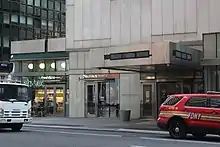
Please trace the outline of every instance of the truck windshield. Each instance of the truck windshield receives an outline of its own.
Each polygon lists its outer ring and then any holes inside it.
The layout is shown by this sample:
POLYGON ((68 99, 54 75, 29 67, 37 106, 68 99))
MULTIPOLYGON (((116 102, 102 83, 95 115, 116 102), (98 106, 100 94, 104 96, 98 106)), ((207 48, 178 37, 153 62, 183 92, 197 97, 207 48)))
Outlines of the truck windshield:
POLYGON ((12 98, 15 102, 16 101, 28 102, 30 100, 28 91, 28 87, 20 85, 3 84, 0 84, 0 101, 10 101, 12 98))

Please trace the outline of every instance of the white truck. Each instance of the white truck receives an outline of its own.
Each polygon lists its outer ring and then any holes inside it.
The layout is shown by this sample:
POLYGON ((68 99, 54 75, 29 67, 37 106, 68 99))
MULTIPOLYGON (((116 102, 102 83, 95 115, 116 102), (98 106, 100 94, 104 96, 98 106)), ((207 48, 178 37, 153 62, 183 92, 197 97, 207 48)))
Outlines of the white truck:
POLYGON ((0 128, 11 128, 13 132, 14 131, 20 131, 23 126, 24 123, 29 123, 32 121, 31 112, 31 100, 29 92, 29 87, 24 84, 17 82, 19 81, 5 80, 1 80, 0 83, 0 128))
POLYGON ((13 132, 14 131, 20 131, 23 126, 24 123, 29 123, 32 121, 31 112, 32 105, 31 102, 31 94, 30 90, 31 90, 28 86, 16 80, 7 79, 12 72, 14 68, 13 63, 7 62, 2 62, 1 60, 0 65, 0 77, 1 75, 0 84, 0 128, 11 128, 13 132))

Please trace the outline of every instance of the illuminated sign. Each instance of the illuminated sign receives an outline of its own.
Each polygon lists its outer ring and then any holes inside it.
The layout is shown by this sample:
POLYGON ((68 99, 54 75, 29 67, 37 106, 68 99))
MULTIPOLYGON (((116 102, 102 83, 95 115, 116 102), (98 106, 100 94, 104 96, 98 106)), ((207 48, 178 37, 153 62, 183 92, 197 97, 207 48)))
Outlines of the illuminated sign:
POLYGON ((151 56, 150 53, 150 51, 148 50, 143 50, 145 51, 128 52, 117 53, 113 53, 106 55, 104 55, 104 59, 107 60, 119 60, 128 59, 143 58, 147 58, 151 56))

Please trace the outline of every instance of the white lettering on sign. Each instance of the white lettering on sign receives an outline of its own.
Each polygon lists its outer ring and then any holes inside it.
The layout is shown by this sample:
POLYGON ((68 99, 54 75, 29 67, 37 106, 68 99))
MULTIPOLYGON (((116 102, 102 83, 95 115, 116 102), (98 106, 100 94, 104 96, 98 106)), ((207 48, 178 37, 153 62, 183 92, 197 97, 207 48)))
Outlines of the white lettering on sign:
POLYGON ((189 113, 188 119, 189 117, 189 119, 193 119, 200 120, 202 115, 198 113, 189 113))

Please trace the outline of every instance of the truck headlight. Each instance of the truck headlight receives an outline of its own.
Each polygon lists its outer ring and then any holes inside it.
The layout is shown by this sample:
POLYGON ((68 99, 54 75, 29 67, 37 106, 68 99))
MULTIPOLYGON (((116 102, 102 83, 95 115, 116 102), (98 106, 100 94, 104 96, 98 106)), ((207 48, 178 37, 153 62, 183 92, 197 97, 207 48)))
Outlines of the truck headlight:
POLYGON ((30 109, 32 108, 28 109, 28 117, 31 117, 32 109, 30 109))
POLYGON ((4 114, 4 111, 1 107, 0 109, 0 116, 1 118, 4 114))

